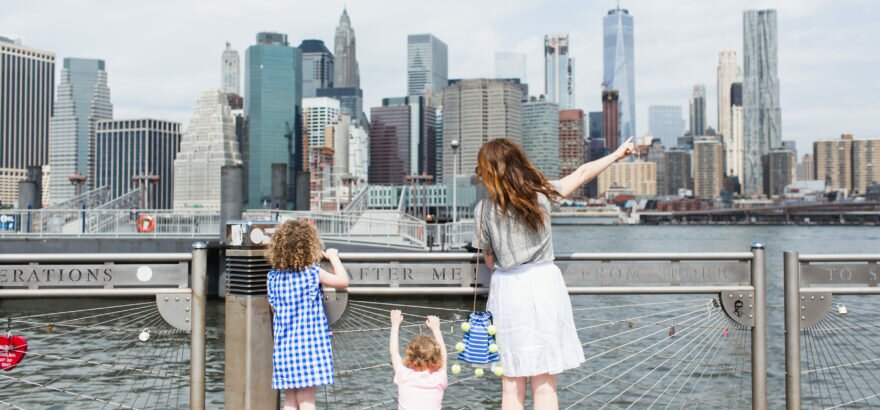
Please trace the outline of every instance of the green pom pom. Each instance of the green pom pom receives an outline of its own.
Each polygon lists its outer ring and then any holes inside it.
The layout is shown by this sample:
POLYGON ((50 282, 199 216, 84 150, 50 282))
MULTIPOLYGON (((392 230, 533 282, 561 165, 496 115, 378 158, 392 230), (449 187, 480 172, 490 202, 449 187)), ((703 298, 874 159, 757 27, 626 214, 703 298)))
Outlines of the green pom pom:
POLYGON ((481 377, 484 375, 484 371, 482 368, 479 368, 475 369, 475 376, 477 377, 481 377))
POLYGON ((458 364, 454 364, 452 367, 452 373, 457 375, 458 374, 461 372, 461 366, 458 364))
POLYGON ((469 322, 463 322, 461 325, 461 330, 464 332, 469 332, 471 326, 469 322))
POLYGON ((503 370, 502 366, 497 366, 492 369, 494 374, 499 377, 503 376, 503 370))
POLYGON ((494 325, 490 325, 487 329, 488 334, 494 336, 496 333, 496 328, 494 325))
POLYGON ((491 344, 488 349, 490 353, 497 353, 499 349, 497 345, 498 344, 491 344))
POLYGON ((458 342, 455 346, 455 347, 458 352, 462 352, 465 350, 465 346, 463 342, 458 342))

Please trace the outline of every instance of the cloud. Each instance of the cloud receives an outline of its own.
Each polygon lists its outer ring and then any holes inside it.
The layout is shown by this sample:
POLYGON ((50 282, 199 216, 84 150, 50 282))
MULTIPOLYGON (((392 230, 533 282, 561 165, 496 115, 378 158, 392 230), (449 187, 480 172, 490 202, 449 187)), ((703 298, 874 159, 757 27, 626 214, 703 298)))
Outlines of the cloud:
MULTIPOLYGON (((637 119, 639 134, 648 132, 647 111, 650 104, 674 104, 686 107, 694 84, 706 84, 709 124, 716 126, 716 69, 719 49, 736 49, 742 59, 742 10, 753 8, 778 9, 779 63, 784 139, 795 139, 803 153, 813 140, 852 131, 857 137, 879 137, 872 117, 880 110, 875 72, 880 60, 874 41, 880 33, 875 21, 880 14, 880 3, 867 0, 839 1, 823 0, 725 0, 621 1, 634 17, 637 119)), ((0 34, 21 37, 26 45, 55 52, 60 62, 63 57, 90 57, 106 59, 116 117, 150 116, 188 123, 193 105, 201 91, 220 86, 220 55, 227 40, 243 54, 259 31, 278 31, 288 34, 292 46, 307 38, 323 39, 332 50, 334 31, 344 3, 340 1, 304 1, 258 0, 245 3, 229 0, 180 2, 168 0, 145 2, 83 0, 74 2, 33 0, 7 2, 0 18, 0 34)), ((379 105, 383 97, 402 96, 406 88, 406 34, 430 32, 449 44, 449 73, 452 78, 492 76, 495 51, 527 52, 528 80, 532 94, 543 93, 543 35, 551 33, 568 33, 571 37, 571 54, 576 60, 576 102, 586 111, 599 110, 602 69, 602 18, 616 1, 505 1, 347 0, 347 5, 356 33, 365 107, 379 105)))

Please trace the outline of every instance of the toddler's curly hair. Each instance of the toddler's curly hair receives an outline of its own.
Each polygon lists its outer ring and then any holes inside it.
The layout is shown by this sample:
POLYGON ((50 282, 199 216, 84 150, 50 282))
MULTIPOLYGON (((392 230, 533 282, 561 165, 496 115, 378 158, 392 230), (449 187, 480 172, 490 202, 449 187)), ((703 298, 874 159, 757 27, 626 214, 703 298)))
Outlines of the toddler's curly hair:
POLYGON ((288 220, 279 225, 276 229, 266 254, 267 258, 274 269, 300 271, 319 263, 322 258, 322 243, 315 227, 305 220, 288 220))
POLYGON ((422 371, 426 370, 430 372, 438 370, 443 366, 442 359, 441 347, 434 337, 421 334, 411 340, 407 346, 404 361, 404 365, 415 371, 422 371))

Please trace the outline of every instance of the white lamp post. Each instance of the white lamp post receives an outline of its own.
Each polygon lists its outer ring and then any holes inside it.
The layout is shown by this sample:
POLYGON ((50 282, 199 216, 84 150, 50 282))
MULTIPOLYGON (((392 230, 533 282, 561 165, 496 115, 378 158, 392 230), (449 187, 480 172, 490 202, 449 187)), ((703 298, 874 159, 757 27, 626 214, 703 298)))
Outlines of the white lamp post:
POLYGON ((450 144, 453 151, 454 164, 453 177, 452 186, 453 184, 452 215, 452 219, 453 223, 457 222, 457 186, 458 164, 458 149, 460 145, 459 140, 453 140, 450 144))

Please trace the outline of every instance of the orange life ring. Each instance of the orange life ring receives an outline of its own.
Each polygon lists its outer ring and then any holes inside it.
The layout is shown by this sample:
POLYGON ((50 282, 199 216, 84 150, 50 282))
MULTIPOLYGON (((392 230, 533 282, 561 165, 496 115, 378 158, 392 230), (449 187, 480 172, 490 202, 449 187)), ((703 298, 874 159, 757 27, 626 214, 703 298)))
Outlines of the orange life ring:
POLYGON ((156 224, 154 218, 150 216, 146 215, 141 215, 137 221, 137 228, 139 232, 144 233, 150 233, 154 231, 156 224))

